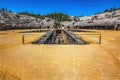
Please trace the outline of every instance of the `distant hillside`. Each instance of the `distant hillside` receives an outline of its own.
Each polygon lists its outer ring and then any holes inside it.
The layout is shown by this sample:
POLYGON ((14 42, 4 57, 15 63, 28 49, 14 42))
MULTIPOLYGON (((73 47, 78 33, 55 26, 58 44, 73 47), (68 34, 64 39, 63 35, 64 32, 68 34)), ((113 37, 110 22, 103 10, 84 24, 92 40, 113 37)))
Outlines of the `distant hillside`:
POLYGON ((59 13, 54 13, 43 15, 30 13, 26 11, 27 12, 21 12, 17 14, 12 13, 12 11, 10 10, 6 10, 8 9, 1 8, 0 11, 0 30, 13 29, 18 29, 35 28, 51 28, 55 27, 56 28, 62 26, 62 27, 66 27, 81 28, 81 27, 83 28, 85 27, 94 28, 94 26, 100 27, 104 27, 109 26, 107 27, 112 27, 114 28, 115 26, 117 30, 119 28, 120 20, 120 12, 119 8, 109 9, 107 12, 106 10, 103 12, 99 14, 96 14, 91 16, 87 16, 79 17, 69 16, 65 14, 59 13), (117 28, 116 26, 117 24, 117 28))
POLYGON ((0 30, 11 29, 20 29, 35 28, 40 28, 49 27, 53 27, 55 22, 56 21, 50 18, 47 18, 47 17, 43 19, 38 18, 26 15, 15 14, 13 13, 2 11, 0 11, 0 30))
POLYGON ((116 11, 109 12, 105 12, 100 14, 96 14, 91 16, 85 16, 76 18, 76 20, 74 20, 74 17, 71 17, 71 21, 62 21, 61 24, 63 27, 68 27, 79 28, 83 28, 98 29, 105 29, 107 27, 109 29, 120 29, 120 10, 114 10, 116 11))

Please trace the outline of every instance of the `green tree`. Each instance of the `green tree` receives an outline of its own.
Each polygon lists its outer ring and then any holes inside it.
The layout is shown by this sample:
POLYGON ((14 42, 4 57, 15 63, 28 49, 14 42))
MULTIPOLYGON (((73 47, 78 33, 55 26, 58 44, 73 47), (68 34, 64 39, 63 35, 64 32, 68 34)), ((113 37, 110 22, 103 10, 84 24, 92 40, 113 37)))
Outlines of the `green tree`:
POLYGON ((59 21, 55 21, 55 28, 59 28, 61 26, 59 21))
POLYGON ((1 11, 5 11, 5 9, 6 8, 2 7, 1 11))
POLYGON ((105 12, 109 12, 109 10, 107 9, 105 10, 103 11, 105 12))
POLYGON ((113 10, 114 12, 116 9, 116 7, 114 7, 113 10))
POLYGON ((21 12, 17 14, 32 16, 38 18, 44 19, 46 17, 50 17, 48 18, 54 19, 59 22, 68 20, 69 16, 65 14, 61 13, 54 13, 43 15, 30 13, 28 11, 24 12, 21 12))
POLYGON ((7 11, 11 13, 12 13, 12 10, 7 11))

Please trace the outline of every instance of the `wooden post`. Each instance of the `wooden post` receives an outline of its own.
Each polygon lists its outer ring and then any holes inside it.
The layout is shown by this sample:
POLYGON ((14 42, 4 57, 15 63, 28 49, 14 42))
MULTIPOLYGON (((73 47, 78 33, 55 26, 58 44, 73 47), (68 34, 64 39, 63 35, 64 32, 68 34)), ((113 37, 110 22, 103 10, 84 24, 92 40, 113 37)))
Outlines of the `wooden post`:
POLYGON ((22 35, 22 42, 24 45, 24 35, 22 35))
POLYGON ((99 44, 101 44, 102 33, 101 35, 100 33, 99 44))
POLYGON ((39 31, 40 33, 41 31, 41 25, 39 31))
POLYGON ((93 31, 94 29, 94 24, 93 26, 93 31))
POLYGON ((105 24, 105 33, 107 30, 107 26, 105 24))
POLYGON ((116 23, 114 26, 114 31, 117 29, 118 25, 116 23))

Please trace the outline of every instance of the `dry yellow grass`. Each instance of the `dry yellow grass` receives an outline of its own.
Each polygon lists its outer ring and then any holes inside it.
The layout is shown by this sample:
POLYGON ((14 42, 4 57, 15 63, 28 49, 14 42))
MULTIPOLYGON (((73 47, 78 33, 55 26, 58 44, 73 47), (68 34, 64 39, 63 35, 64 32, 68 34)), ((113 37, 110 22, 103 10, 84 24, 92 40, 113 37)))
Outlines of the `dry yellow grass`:
MULTIPOLYGON (((22 44, 22 38, 20 33, 16 33, 19 31, 3 31, 5 32, 0 32, 0 80, 118 80, 120 79, 120 32, 118 31, 107 31, 109 32, 99 31, 102 35, 102 41, 103 41, 101 45, 97 44, 81 45, 42 45, 22 44), (3 79, 4 75, 2 74, 7 73, 8 76, 7 79, 3 79), (14 75, 14 79, 13 78, 14 75)), ((45 33, 41 33, 41 35, 31 36, 30 35, 25 37, 26 43, 29 43, 33 41, 43 35, 45 33)), ((91 37, 84 36, 84 39, 94 43, 93 38, 94 37, 96 38, 96 36, 91 37)), ((74 33, 79 36, 80 36, 79 33, 74 33)))

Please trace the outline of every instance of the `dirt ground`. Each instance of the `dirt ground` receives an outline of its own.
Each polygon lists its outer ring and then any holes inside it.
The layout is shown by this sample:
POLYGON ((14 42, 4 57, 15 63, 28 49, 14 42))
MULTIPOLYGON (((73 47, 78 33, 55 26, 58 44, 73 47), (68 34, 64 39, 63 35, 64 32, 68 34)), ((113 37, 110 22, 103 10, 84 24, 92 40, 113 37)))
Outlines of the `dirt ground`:
POLYGON ((22 44, 22 34, 17 32, 21 31, 19 30, 13 30, 9 31, 1 31, 0 34, 0 80, 120 80, 120 31, 95 31, 98 33, 82 32, 75 32, 73 33, 81 37, 87 41, 91 43, 87 45, 34 45, 30 43, 46 33, 41 33, 34 35, 25 35, 25 44, 22 44), (101 33, 102 35, 102 44, 98 44, 99 36, 97 35, 79 35, 82 34, 98 34, 101 33))

